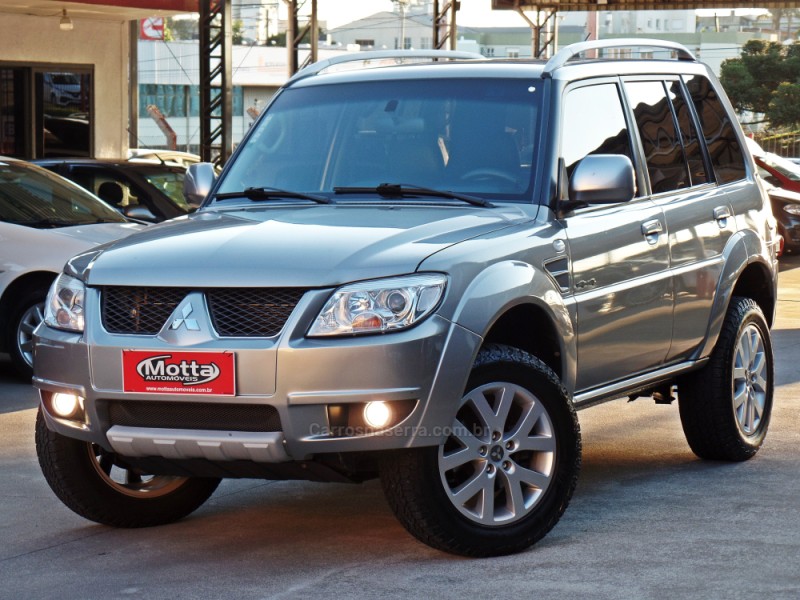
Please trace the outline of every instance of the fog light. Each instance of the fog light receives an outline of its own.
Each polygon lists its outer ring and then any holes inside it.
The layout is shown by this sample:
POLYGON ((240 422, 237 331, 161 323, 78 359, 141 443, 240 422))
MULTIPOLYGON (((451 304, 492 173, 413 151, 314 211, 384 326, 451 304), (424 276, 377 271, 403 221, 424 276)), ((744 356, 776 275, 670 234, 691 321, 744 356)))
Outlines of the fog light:
POLYGON ((381 428, 385 427, 389 424, 392 415, 391 410, 387 403, 380 401, 372 401, 365 405, 363 413, 365 422, 371 427, 376 428, 381 428))
POLYGON ((74 415, 80 407, 80 398, 76 395, 65 393, 54 393, 52 397, 51 404, 53 411, 59 416, 67 418, 74 415))

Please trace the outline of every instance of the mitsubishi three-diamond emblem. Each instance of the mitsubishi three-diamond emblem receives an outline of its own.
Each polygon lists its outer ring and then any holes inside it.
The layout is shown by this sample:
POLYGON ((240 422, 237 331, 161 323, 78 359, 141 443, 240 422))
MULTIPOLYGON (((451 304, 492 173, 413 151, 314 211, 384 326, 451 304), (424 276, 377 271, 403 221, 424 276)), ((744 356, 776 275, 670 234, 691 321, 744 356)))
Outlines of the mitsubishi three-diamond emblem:
POLYGON ((188 319, 189 316, 193 311, 192 303, 188 302, 183 307, 181 311, 181 316, 175 318, 170 325, 170 330, 178 330, 183 324, 188 331, 200 331, 200 327, 196 319, 188 319))

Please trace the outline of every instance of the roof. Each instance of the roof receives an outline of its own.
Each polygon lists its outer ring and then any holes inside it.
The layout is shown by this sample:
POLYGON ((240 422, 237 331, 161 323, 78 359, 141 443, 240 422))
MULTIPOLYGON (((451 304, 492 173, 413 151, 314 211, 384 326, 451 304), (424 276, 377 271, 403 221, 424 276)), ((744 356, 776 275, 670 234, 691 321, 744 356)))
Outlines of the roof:
POLYGON ((300 71, 289 82, 289 86, 299 87, 309 85, 363 81, 423 79, 427 77, 446 78, 521 78, 529 77, 560 78, 563 68, 586 70, 586 76, 603 74, 632 74, 644 72, 699 72, 707 69, 685 46, 671 41, 642 38, 619 38, 575 43, 563 48, 546 62, 533 59, 487 59, 477 54, 453 51, 421 50, 369 51, 319 61, 300 71), (589 53, 621 48, 634 49, 647 49, 651 58, 641 58, 635 55, 624 59, 602 58, 589 58, 589 53), (434 60, 437 62, 418 62, 421 60, 434 60))

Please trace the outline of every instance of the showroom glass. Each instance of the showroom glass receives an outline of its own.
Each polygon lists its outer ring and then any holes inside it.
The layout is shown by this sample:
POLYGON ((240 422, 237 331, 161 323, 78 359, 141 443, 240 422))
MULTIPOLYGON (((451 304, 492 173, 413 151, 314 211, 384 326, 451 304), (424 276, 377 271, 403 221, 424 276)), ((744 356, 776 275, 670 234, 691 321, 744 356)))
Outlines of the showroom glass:
POLYGON ((444 79, 440 80, 384 81, 291 88, 281 93, 257 124, 217 192, 237 192, 249 187, 271 187, 301 192, 332 192, 339 187, 373 187, 383 183, 406 184, 513 200, 529 200, 541 81, 532 80, 485 79, 481 80, 444 79))

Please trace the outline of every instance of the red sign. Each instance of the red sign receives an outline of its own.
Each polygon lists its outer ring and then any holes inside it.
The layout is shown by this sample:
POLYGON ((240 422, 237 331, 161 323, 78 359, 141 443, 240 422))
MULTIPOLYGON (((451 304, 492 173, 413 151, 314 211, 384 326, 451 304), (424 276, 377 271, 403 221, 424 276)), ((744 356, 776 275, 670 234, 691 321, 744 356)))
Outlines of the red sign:
POLYGON ((145 40, 164 40, 164 19, 160 17, 151 17, 140 20, 140 39, 145 40))
POLYGON ((235 395, 235 355, 231 352, 168 352, 123 350, 123 390, 129 392, 168 394, 235 395))

